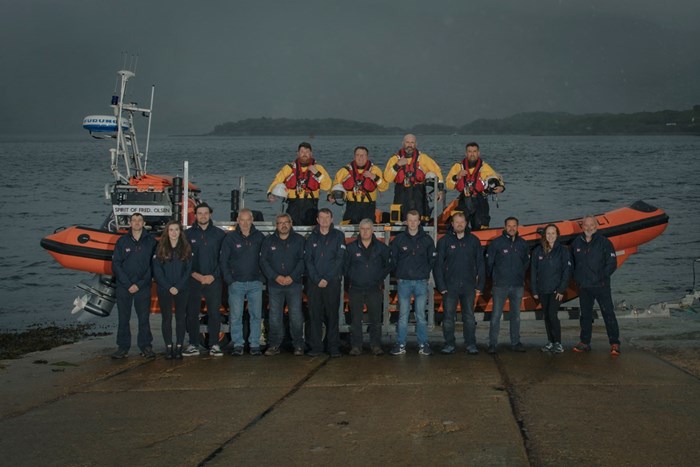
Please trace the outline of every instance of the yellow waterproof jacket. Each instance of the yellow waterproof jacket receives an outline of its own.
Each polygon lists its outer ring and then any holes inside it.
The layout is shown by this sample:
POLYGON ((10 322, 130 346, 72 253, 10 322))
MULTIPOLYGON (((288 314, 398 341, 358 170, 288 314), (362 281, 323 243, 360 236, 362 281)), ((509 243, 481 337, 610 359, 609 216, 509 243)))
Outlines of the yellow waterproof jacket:
MULTIPOLYGON (((379 178, 376 181, 376 189, 369 191, 358 188, 351 190, 346 189, 345 198, 347 201, 360 202, 375 202, 377 198, 377 192, 380 191, 382 192, 387 190, 389 186, 389 182, 384 179, 382 171, 377 165, 372 164, 369 170, 373 174, 379 178)), ((332 186, 343 185, 343 184, 348 178, 352 178, 352 161, 351 163, 341 168, 336 174, 332 186)), ((364 169, 358 169, 357 172, 358 176, 362 176, 364 172, 364 169)))
MULTIPOLYGON (((458 173, 463 169, 463 161, 459 162, 454 164, 447 175, 446 186, 449 190, 457 189, 456 185, 460 178, 456 178, 458 173)), ((498 178, 504 188, 506 187, 502 177, 488 164, 482 161, 482 165, 480 170, 479 177, 485 186, 488 178, 494 177, 498 178)), ((467 170, 471 175, 477 167, 467 170)))
MULTIPOLYGON (((318 169, 319 174, 311 176, 319 183, 319 188, 315 190, 304 190, 298 183, 295 188, 291 188, 287 187, 288 199, 319 198, 320 191, 326 191, 330 190, 332 181, 326 169, 321 164, 313 164, 318 169)), ((276 175, 268 189, 268 194, 270 194, 275 186, 280 183, 286 185, 291 177, 296 177, 296 161, 284 165, 276 175)), ((305 177, 309 167, 300 167, 300 176, 305 177)))
MULTIPOLYGON (((425 174, 434 173, 438 179, 439 184, 440 183, 444 182, 440 167, 438 165, 430 156, 424 153, 419 153, 416 166, 425 174)), ((394 154, 390 158, 384 171, 384 179, 389 183, 394 183, 398 172, 394 168, 400 157, 398 154, 394 154)))

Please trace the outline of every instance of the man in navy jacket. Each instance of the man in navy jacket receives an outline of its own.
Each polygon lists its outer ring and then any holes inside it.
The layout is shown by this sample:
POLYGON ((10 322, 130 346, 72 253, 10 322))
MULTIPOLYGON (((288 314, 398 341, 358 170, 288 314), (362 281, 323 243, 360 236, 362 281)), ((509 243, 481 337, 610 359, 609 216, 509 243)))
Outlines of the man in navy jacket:
POLYGON ((334 228, 332 213, 329 208, 323 208, 318 211, 317 218, 317 225, 306 240, 305 249, 305 264, 308 278, 307 291, 309 310, 309 328, 308 342, 310 346, 309 356, 317 356, 323 351, 322 332, 322 323, 326 326, 327 351, 331 357, 340 357, 339 315, 340 305, 341 282, 346 251, 345 236, 340 230, 334 228))
POLYGON ((582 219, 582 235, 575 238, 571 245, 571 251, 573 267, 573 275, 579 289, 580 311, 580 342, 572 349, 576 352, 586 352, 591 350, 592 324, 593 318, 592 313, 594 300, 598 302, 605 325, 611 349, 610 354, 617 357, 620 353, 619 329, 614 310, 610 285, 610 278, 617 266, 615 249, 609 239, 597 232, 598 222, 594 216, 589 215, 582 219))
POLYGON ((518 219, 514 217, 508 217, 505 221, 505 228, 501 235, 493 240, 489 245, 487 251, 487 267, 492 277, 492 286, 493 308, 490 319, 489 345, 487 350, 489 354, 495 354, 500 328, 500 322, 506 298, 509 302, 510 340, 512 350, 516 352, 525 352, 525 348, 520 341, 520 306, 524 291, 525 274, 529 264, 529 249, 527 244, 518 234, 518 219))
POLYGON ((195 207, 196 221, 192 227, 186 231, 186 236, 191 246, 193 254, 192 271, 189 283, 189 300, 187 310, 187 319, 190 344, 187 349, 183 352, 183 356, 199 355, 198 345, 199 335, 199 318, 202 296, 205 300, 207 310, 210 356, 223 356, 219 343, 219 337, 221 317, 220 312, 222 289, 221 271, 219 266, 220 250, 225 235, 224 231, 213 225, 211 218, 212 210, 208 204, 202 203, 195 207))
POLYGON ((351 348, 350 355, 354 356, 362 354, 362 331, 363 309, 366 304, 369 323, 370 346, 372 353, 376 356, 382 355, 381 337, 383 302, 383 284, 392 267, 390 248, 376 238, 373 231, 373 222, 369 219, 362 219, 359 224, 359 237, 347 246, 347 254, 345 264, 345 272, 348 289, 351 320, 351 348))
POLYGON ((243 355, 245 342, 243 328, 243 321, 244 301, 248 299, 248 307, 250 331, 248 340, 251 355, 257 356, 261 355, 260 345, 262 306, 263 275, 259 265, 260 249, 265 236, 253 226, 253 215, 251 210, 244 208, 238 212, 236 229, 228 233, 223 241, 220 256, 220 265, 224 280, 228 285, 228 295, 230 311, 229 322, 232 342, 234 347, 232 353, 233 357, 243 355))
POLYGON ((283 314, 285 301, 288 307, 290 328, 290 332, 294 348, 294 356, 304 356, 304 349, 302 300, 304 265, 304 237, 293 231, 291 215, 285 213, 276 216, 276 231, 265 238, 261 246, 260 265, 264 275, 267 279, 269 303, 269 346, 265 353, 266 357, 279 354, 284 334, 283 314))
POLYGON ((437 289, 443 296, 443 314, 442 325, 445 344, 441 352, 445 354, 451 354, 455 352, 455 322, 457 301, 461 302, 461 309, 464 340, 467 352, 472 355, 478 354, 476 343, 476 328, 474 312, 475 293, 483 291, 485 280, 485 271, 483 250, 477 237, 466 230, 467 224, 465 213, 457 212, 452 215, 451 224, 453 229, 447 233, 437 242, 437 259, 434 274, 437 289))
POLYGON ((126 358, 131 345, 130 321, 132 305, 135 309, 138 321, 138 330, 137 343, 142 355, 148 358, 154 358, 155 354, 152 349, 152 336, 149 320, 152 276, 151 261, 156 244, 155 240, 144 228, 144 216, 138 212, 131 215, 129 231, 117 240, 112 259, 112 265, 113 273, 116 279, 116 292, 118 315, 117 350, 111 358, 119 359, 126 358))
POLYGON ((426 308, 428 296, 428 281, 435 262, 436 255, 434 241, 420 226, 420 215, 418 211, 412 210, 407 213, 406 220, 406 229, 398 234, 391 243, 392 260, 394 260, 395 274, 397 281, 397 291, 399 303, 399 318, 397 324, 397 342, 391 351, 391 355, 401 355, 407 353, 405 348, 407 333, 408 319, 411 307, 411 295, 414 300, 414 312, 416 320, 416 330, 420 355, 432 355, 428 339, 427 331, 426 308))

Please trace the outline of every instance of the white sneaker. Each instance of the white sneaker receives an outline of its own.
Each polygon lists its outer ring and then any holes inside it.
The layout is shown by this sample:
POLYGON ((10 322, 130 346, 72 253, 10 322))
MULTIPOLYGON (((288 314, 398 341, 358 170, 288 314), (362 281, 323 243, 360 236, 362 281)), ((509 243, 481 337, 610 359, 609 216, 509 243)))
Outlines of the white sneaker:
POLYGON ((223 352, 221 350, 219 345, 217 344, 211 346, 209 353, 211 356, 215 356, 218 357, 223 356, 223 352))
POLYGON ((564 351, 562 344, 557 342, 558 343, 554 343, 553 346, 552 352, 555 353, 563 353, 564 351))
POLYGON ((198 356, 201 354, 200 353, 199 349, 195 346, 190 344, 186 349, 182 351, 182 355, 186 357, 194 356, 198 356))

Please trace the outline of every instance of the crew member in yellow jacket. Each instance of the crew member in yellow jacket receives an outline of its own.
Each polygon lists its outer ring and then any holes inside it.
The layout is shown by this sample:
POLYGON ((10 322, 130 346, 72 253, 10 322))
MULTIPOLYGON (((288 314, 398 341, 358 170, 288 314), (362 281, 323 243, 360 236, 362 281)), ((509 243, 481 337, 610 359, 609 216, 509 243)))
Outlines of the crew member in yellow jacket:
POLYGON ((428 202, 426 188, 427 175, 431 174, 438 178, 438 191, 435 199, 440 202, 444 197, 444 186, 442 174, 438 165, 431 157, 417 149, 415 135, 408 134, 403 137, 402 148, 390 158, 384 171, 384 179, 390 183, 395 183, 394 194, 394 204, 401 205, 401 216, 404 221, 407 213, 412 210, 418 210, 422 222, 430 219, 430 208, 428 202))
POLYGON ((346 203, 345 211, 343 217, 343 223, 359 224, 361 220, 366 218, 374 220, 378 192, 382 192, 388 189, 389 184, 383 177, 381 168, 373 164, 369 158, 369 153, 367 148, 363 146, 357 146, 354 151, 354 158, 352 162, 337 171, 333 184, 333 194, 342 193, 346 203))
POLYGON ((315 225, 317 215, 320 190, 327 191, 331 189, 331 178, 325 169, 314 161, 311 144, 303 142, 298 145, 296 161, 285 164, 277 174, 268 189, 268 201, 273 202, 279 198, 287 198, 288 205, 286 211, 292 218, 293 225, 315 225))
POLYGON ((461 161, 453 165, 447 177, 446 183, 449 190, 455 189, 460 192, 457 210, 464 213, 472 231, 488 229, 490 220, 488 194, 504 192, 505 186, 503 179, 499 174, 480 158, 479 145, 475 142, 471 142, 466 145, 466 157, 461 161))

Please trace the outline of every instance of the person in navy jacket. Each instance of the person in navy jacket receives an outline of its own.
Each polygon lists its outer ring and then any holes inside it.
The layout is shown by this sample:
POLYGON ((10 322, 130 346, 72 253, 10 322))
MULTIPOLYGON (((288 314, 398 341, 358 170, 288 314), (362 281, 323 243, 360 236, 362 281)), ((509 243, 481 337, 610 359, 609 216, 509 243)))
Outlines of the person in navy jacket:
POLYGON ((594 300, 598 302, 605 325, 610 345, 610 354, 617 357, 620 353, 619 329, 614 310, 614 306, 611 295, 610 278, 617 266, 616 253, 611 241, 598 232, 598 220, 593 216, 589 215, 582 219, 582 234, 574 239, 571 246, 573 273, 574 278, 579 290, 580 310, 580 342, 572 349, 576 352, 586 352, 591 350, 590 344, 592 336, 593 306, 594 300))
POLYGON ((130 320, 132 305, 135 309, 138 321, 138 330, 137 343, 142 355, 148 358, 154 358, 155 354, 152 349, 152 336, 149 320, 152 276, 151 261, 156 241, 144 228, 145 223, 143 215, 139 213, 131 214, 129 231, 117 240, 112 259, 112 265, 113 273, 116 279, 116 293, 118 314, 117 349, 111 358, 119 359, 127 357, 131 344, 130 320))
POLYGON ((513 216, 505 219, 505 228, 501 235, 493 240, 487 248, 487 268, 492 278, 492 287, 493 307, 490 319, 490 324, 488 354, 495 354, 500 328, 500 322, 506 298, 509 302, 509 313, 511 349, 516 352, 525 352, 525 348, 520 341, 520 306, 524 291, 524 284, 525 274, 529 264, 529 249, 527 244, 518 234, 519 220, 513 216))
POLYGON ((455 352, 455 332, 456 307, 458 300, 461 304, 461 310, 464 340, 467 352, 472 355, 478 354, 476 343, 476 326, 474 312, 474 304, 476 293, 483 290, 485 282, 485 267, 483 250, 477 237, 467 231, 467 222, 465 214, 461 212, 454 212, 451 220, 452 230, 448 231, 437 243, 437 258, 434 274, 437 290, 442 294, 444 306, 442 324, 445 345, 441 351, 445 354, 451 354, 455 352))
POLYGON ((317 218, 317 225, 306 240, 305 249, 305 264, 308 278, 307 291, 309 310, 309 322, 308 327, 309 333, 307 341, 310 347, 309 356, 317 356, 323 351, 322 332, 322 323, 326 326, 327 351, 331 357, 340 357, 339 315, 341 295, 341 283, 346 250, 345 235, 339 230, 334 228, 332 221, 333 217, 331 210, 327 208, 323 208, 318 211, 317 218))
POLYGON ((276 216, 276 231, 265 238, 261 247, 260 266, 267 280, 269 303, 269 346, 265 352, 266 357, 279 354, 284 334, 283 314, 285 301, 288 307, 290 332, 294 349, 294 356, 304 356, 304 338, 303 334, 304 318, 302 310, 302 302, 304 263, 304 237, 293 231, 291 215, 285 213, 276 216))
POLYGON ((391 351, 391 355, 401 355, 406 353, 406 343, 408 319, 411 307, 411 295, 414 299, 414 312, 416 320, 416 330, 420 355, 432 355, 428 339, 427 331, 426 308, 428 296, 428 283, 436 256, 434 240, 420 227, 420 213, 416 210, 412 210, 407 213, 406 220, 406 229, 398 234, 391 242, 391 249, 397 283, 397 291, 399 303, 399 318, 397 324, 397 341, 391 351))
POLYGON ((222 287, 221 270, 219 266, 220 250, 225 235, 224 231, 215 226, 211 220, 212 209, 205 203, 201 203, 195 207, 196 222, 185 232, 193 253, 192 270, 189 282, 189 297, 187 309, 187 324, 190 346, 183 352, 184 356, 199 355, 199 316, 201 308, 201 300, 204 296, 207 309, 207 323, 209 338, 208 342, 210 356, 223 356, 219 343, 219 337, 221 317, 220 310, 222 295, 222 287))
POLYGON ((262 305, 263 276, 259 263, 260 251, 264 236, 253 224, 253 212, 245 207, 238 212, 236 229, 227 234, 222 245, 220 257, 220 264, 225 282, 228 284, 228 296, 230 309, 229 322, 233 347, 232 356, 239 356, 244 354, 244 339, 243 320, 244 303, 247 298, 250 330, 248 340, 251 355, 257 356, 261 355, 260 345, 262 305))
POLYGON ((180 224, 176 221, 171 221, 166 224, 156 250, 152 263, 153 273, 157 286, 157 294, 162 320, 162 332, 166 348, 165 359, 182 359, 182 354, 186 328, 186 312, 189 290, 188 284, 191 272, 192 260, 192 251, 180 224), (173 347, 172 324, 172 314, 173 303, 175 307, 176 333, 176 343, 173 347))
POLYGON ((349 305, 351 320, 351 346, 350 355, 354 356, 362 354, 362 332, 363 310, 366 304, 369 323, 370 349, 376 357, 384 354, 381 344, 382 317, 383 307, 383 283, 392 268, 391 253, 390 248, 374 236, 372 220, 367 218, 360 221, 358 238, 347 246, 347 252, 345 264, 346 283, 348 287, 349 305))
POLYGON ((540 244, 534 250, 532 254, 530 271, 531 275, 530 286, 533 298, 540 301, 544 318, 548 342, 541 350, 545 352, 562 353, 564 349, 561 343, 561 329, 558 314, 571 274, 571 263, 569 250, 558 241, 560 233, 557 225, 550 224, 545 227, 540 244))

